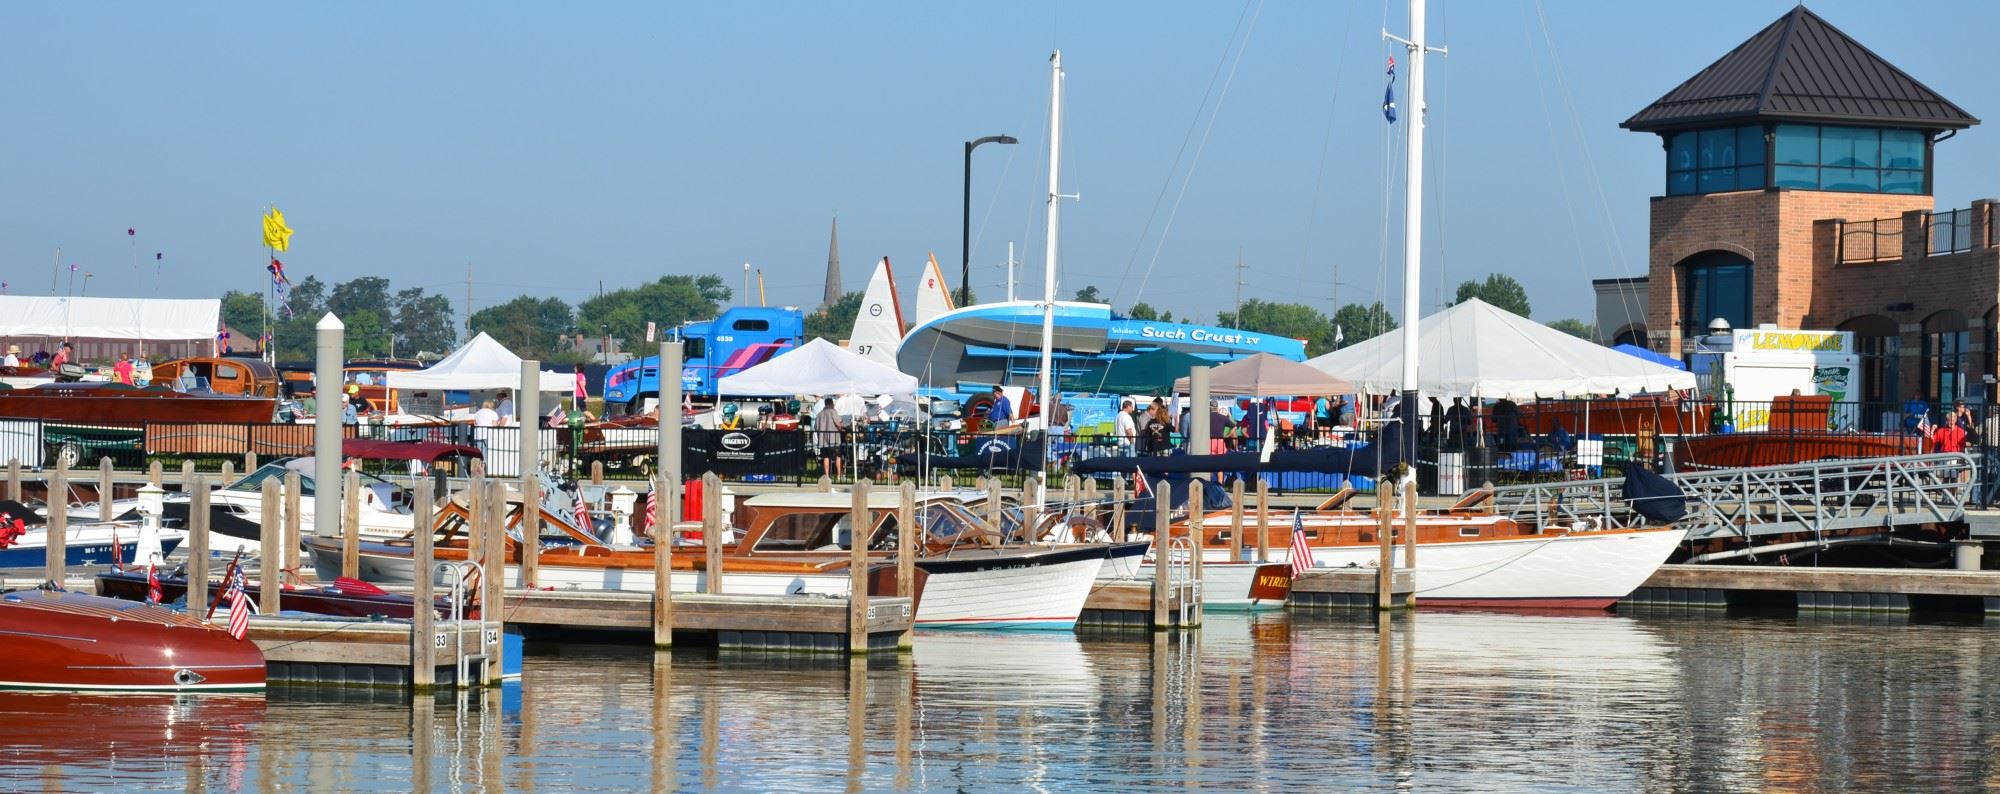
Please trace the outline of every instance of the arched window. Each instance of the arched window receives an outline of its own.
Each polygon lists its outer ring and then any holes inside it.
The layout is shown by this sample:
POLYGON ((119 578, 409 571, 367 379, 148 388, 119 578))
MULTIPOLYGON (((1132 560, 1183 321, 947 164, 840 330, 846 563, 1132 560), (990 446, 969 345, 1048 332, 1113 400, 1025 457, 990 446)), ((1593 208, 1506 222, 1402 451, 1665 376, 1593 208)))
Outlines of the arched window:
POLYGON ((1625 345, 1632 345, 1643 348, 1648 347, 1648 337, 1646 327, 1642 324, 1630 324, 1618 330, 1612 340, 1612 346, 1625 345))
POLYGON ((1892 406, 1900 402, 1900 338, 1895 320, 1879 315, 1862 315, 1838 324, 1837 330, 1853 332, 1855 339, 1855 346, 1861 365, 1858 381, 1859 394, 1851 398, 1864 403, 1883 404, 1880 408, 1871 405, 1860 413, 1865 429, 1880 431, 1879 421, 1881 410, 1893 410, 1892 406))
POLYGON ((1754 328, 1751 311, 1752 263, 1738 254, 1724 251, 1707 251, 1686 258, 1679 264, 1682 288, 1680 297, 1682 313, 1683 335, 1689 337, 1705 334, 1709 323, 1716 318, 1723 318, 1735 329, 1754 328))
POLYGON ((1969 385, 1966 381, 1970 362, 1970 334, 1965 316, 1957 311, 1947 310, 1934 314, 1923 322, 1922 351, 1924 396, 1941 404, 1967 396, 1969 385))

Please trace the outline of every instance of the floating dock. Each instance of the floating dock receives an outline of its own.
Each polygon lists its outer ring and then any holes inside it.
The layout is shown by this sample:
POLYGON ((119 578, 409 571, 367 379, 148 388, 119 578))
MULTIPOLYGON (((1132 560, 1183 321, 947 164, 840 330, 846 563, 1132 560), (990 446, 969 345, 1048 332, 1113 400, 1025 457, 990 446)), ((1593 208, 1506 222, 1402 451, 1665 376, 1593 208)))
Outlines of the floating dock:
MULTIPOLYGON (((799 595, 779 596, 678 593, 672 594, 672 632, 701 635, 718 648, 848 653, 851 607, 848 599, 799 595)), ((506 624, 519 627, 525 637, 557 636, 572 632, 643 635, 649 643, 654 626, 654 598, 651 593, 630 591, 536 590, 509 588, 504 595, 506 624)), ((910 598, 871 596, 866 601, 867 650, 894 652, 915 621, 910 598)))
POLYGON ((1618 605, 1625 606, 1721 609, 1781 609, 1890 612, 1939 612, 1980 613, 2000 617, 2000 571, 1904 569, 1827 568, 1724 565, 1665 565, 1618 605))
POLYGON ((1382 608, 1400 609, 1412 606, 1415 585, 1411 570, 1404 568, 1394 570, 1386 603, 1381 593, 1380 570, 1372 568, 1308 569, 1294 578, 1290 586, 1288 607, 1297 610, 1340 610, 1357 609, 1372 610, 1382 608))

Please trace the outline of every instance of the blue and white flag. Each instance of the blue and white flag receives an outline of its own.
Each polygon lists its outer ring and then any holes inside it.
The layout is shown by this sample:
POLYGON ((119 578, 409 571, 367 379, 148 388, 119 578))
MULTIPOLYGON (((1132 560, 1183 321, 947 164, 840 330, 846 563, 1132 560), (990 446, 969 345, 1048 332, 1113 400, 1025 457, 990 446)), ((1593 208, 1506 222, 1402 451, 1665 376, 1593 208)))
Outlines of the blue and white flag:
POLYGON ((1387 71, 1387 84, 1383 106, 1383 112, 1387 122, 1394 124, 1397 119, 1396 107, 1394 95, 1395 67, 1395 60, 1392 55, 1388 60, 1387 71))

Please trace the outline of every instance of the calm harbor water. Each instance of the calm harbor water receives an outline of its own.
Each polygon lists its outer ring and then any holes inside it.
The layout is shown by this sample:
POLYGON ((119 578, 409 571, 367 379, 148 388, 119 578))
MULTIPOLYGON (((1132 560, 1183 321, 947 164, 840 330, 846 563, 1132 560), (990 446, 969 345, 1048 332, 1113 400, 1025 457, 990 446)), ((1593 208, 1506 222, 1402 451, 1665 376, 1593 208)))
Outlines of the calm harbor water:
POLYGON ((266 697, 161 698, 0 694, 0 790, 756 790, 1090 790, 1203 786, 1232 790, 1511 790, 1534 791, 1964 790, 2000 786, 2000 630, 1977 625, 1913 624, 1902 618, 1731 618, 1664 615, 1562 617, 1430 612, 1391 619, 1213 615, 1194 639, 1154 642, 1145 635, 920 633, 913 656, 865 663, 684 650, 671 656, 610 646, 531 646, 521 682, 500 690, 410 704, 394 697, 276 689, 266 697))

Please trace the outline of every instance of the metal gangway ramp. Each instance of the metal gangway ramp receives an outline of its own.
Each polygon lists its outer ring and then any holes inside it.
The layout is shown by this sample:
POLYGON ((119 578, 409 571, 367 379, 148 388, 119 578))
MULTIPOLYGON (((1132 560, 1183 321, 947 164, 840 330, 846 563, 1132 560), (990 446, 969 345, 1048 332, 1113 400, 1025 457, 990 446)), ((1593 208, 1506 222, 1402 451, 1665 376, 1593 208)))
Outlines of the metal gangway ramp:
MULTIPOLYGON (((1687 494, 1688 515, 1677 523, 1690 529, 1689 540, 1731 537, 1754 543, 1758 537, 1804 533, 1820 538, 1831 531, 1867 528, 1883 529, 1962 520, 1974 496, 1977 473, 1974 458, 1961 452, 1813 462, 1778 466, 1712 470, 1666 475, 1687 494)), ((1495 512, 1518 521, 1601 529, 1635 527, 1653 523, 1636 513, 1623 498, 1623 477, 1495 487, 1491 502, 1495 512)))

